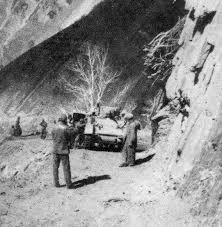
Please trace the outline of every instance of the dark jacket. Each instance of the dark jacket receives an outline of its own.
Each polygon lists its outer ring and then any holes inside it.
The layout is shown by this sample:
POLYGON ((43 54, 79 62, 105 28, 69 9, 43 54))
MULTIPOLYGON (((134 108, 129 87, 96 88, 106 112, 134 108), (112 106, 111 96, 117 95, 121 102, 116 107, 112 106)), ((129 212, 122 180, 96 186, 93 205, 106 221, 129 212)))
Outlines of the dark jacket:
POLYGON ((125 140, 126 145, 136 147, 137 145, 137 131, 140 130, 140 126, 141 127, 139 122, 137 121, 132 121, 128 123, 126 134, 126 142, 125 140))
POLYGON ((20 118, 17 118, 15 125, 14 134, 16 136, 21 136, 22 134, 22 130, 20 124, 20 118))
POLYGON ((53 153, 58 154, 68 154, 70 153, 70 149, 72 145, 72 135, 73 133, 71 129, 66 125, 60 122, 56 126, 52 131, 53 145, 53 153))

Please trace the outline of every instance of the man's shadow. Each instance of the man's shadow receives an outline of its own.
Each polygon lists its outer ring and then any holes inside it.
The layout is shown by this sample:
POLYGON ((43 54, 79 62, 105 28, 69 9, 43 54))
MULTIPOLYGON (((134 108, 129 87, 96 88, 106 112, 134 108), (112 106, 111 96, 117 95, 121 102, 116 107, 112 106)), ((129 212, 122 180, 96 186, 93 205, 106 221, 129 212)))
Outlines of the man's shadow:
POLYGON ((138 147, 137 145, 136 152, 137 153, 141 153, 145 151, 149 148, 147 145, 139 145, 138 147))
POLYGON ((149 162, 155 155, 156 154, 150 154, 152 155, 148 155, 147 157, 139 159, 137 159, 135 165, 139 165, 145 163, 145 162, 149 162))
POLYGON ((95 182, 103 180, 107 180, 111 179, 110 175, 102 175, 100 176, 90 176, 84 179, 76 181, 72 183, 71 188, 74 189, 82 187, 87 185, 97 183, 95 182))

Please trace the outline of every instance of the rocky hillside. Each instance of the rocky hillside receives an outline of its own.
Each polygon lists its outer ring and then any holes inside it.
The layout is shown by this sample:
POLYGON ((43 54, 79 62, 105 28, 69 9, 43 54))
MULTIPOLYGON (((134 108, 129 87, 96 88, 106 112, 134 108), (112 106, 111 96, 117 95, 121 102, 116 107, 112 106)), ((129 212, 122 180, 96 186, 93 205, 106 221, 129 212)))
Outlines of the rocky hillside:
POLYGON ((72 24, 82 16, 88 14, 91 9, 98 3, 102 1, 98 0, 36 0, 1 0, 0 3, 0 68, 12 61, 31 48, 72 24))
MULTIPOLYGON (((66 93, 60 87, 57 81, 60 73, 66 63, 74 58, 78 55, 80 46, 87 41, 97 45, 102 45, 109 46, 109 62, 112 67, 122 72, 119 86, 114 88, 105 103, 111 103, 114 96, 116 88, 122 90, 127 83, 131 85, 129 91, 131 92, 136 85, 144 81, 139 93, 134 91, 138 95, 134 99, 138 100, 146 95, 149 90, 146 85, 146 81, 144 77, 141 73, 143 70, 143 45, 160 32, 168 29, 174 25, 182 14, 184 5, 179 1, 175 3, 171 0, 167 1, 160 0, 154 1, 148 1, 142 0, 138 1, 126 0, 122 1, 112 0, 107 0, 97 5, 89 14, 44 42, 33 48, 2 69, 0 77, 0 87, 1 97, 0 104, 3 114, 14 116, 18 114, 28 115, 35 114, 46 114, 48 115, 60 112, 64 109, 67 111, 73 110, 73 97, 66 93)), ((128 92, 127 97, 131 96, 128 92)))
POLYGON ((191 200, 194 204, 193 214, 203 216, 203 223, 207 226, 222 226, 222 196, 221 192, 222 180, 222 164, 221 145, 222 93, 221 64, 222 50, 221 52, 222 38, 222 1, 210 1, 186 0, 186 9, 189 10, 184 29, 180 39, 180 48, 174 59, 175 68, 167 83, 166 88, 168 98, 172 100, 178 97, 184 101, 187 108, 187 112, 181 112, 176 119, 168 140, 168 151, 171 156, 169 168, 171 174, 174 178, 183 179, 183 186, 180 188, 179 195, 184 198, 191 196, 191 200))

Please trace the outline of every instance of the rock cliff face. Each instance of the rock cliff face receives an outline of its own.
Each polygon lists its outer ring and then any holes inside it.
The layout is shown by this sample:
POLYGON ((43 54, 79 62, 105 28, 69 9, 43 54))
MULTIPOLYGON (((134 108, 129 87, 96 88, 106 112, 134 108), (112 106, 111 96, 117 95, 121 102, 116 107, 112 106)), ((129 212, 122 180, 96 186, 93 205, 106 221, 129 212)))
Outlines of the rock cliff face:
POLYGON ((0 67, 4 66, 31 48, 72 24, 82 16, 88 14, 95 5, 102 0, 29 0, 1 0, 0 3, 0 67))
POLYGON ((194 204, 193 214, 203 215, 203 224, 210 226, 222 226, 222 196, 221 192, 222 184, 222 131, 221 127, 222 119, 222 79, 221 75, 222 69, 222 48, 222 2, 219 0, 210 1, 186 0, 186 9, 189 10, 184 29, 180 39, 180 49, 174 59, 175 68, 167 82, 166 89, 168 98, 172 100, 178 97, 183 100, 187 110, 186 113, 180 113, 176 119, 168 139, 168 151, 171 155, 169 169, 172 176, 179 179, 184 178, 184 183, 179 191, 179 195, 183 197, 190 195, 194 204))

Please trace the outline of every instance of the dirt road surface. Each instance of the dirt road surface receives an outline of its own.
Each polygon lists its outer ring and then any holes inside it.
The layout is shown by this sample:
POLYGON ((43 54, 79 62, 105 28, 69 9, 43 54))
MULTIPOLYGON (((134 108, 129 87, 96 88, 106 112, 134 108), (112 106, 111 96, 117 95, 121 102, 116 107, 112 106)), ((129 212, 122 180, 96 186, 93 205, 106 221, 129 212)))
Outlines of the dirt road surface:
POLYGON ((30 138, 23 140, 14 140, 5 142, 0 148, 0 174, 1 179, 0 196, 0 226, 76 226, 80 227, 87 226, 106 226, 104 227, 125 226, 139 227, 148 226, 198 226, 197 220, 190 216, 190 205, 183 202, 176 196, 177 184, 166 177, 165 168, 167 157, 161 144, 154 149, 143 151, 137 153, 137 165, 134 167, 118 168, 121 161, 121 154, 117 153, 100 151, 92 151, 80 149, 71 151, 70 157, 73 185, 72 189, 65 189, 62 167, 60 170, 60 182, 63 186, 60 188, 54 188, 52 184, 52 170, 50 149, 52 140, 42 140, 38 138, 30 138))

